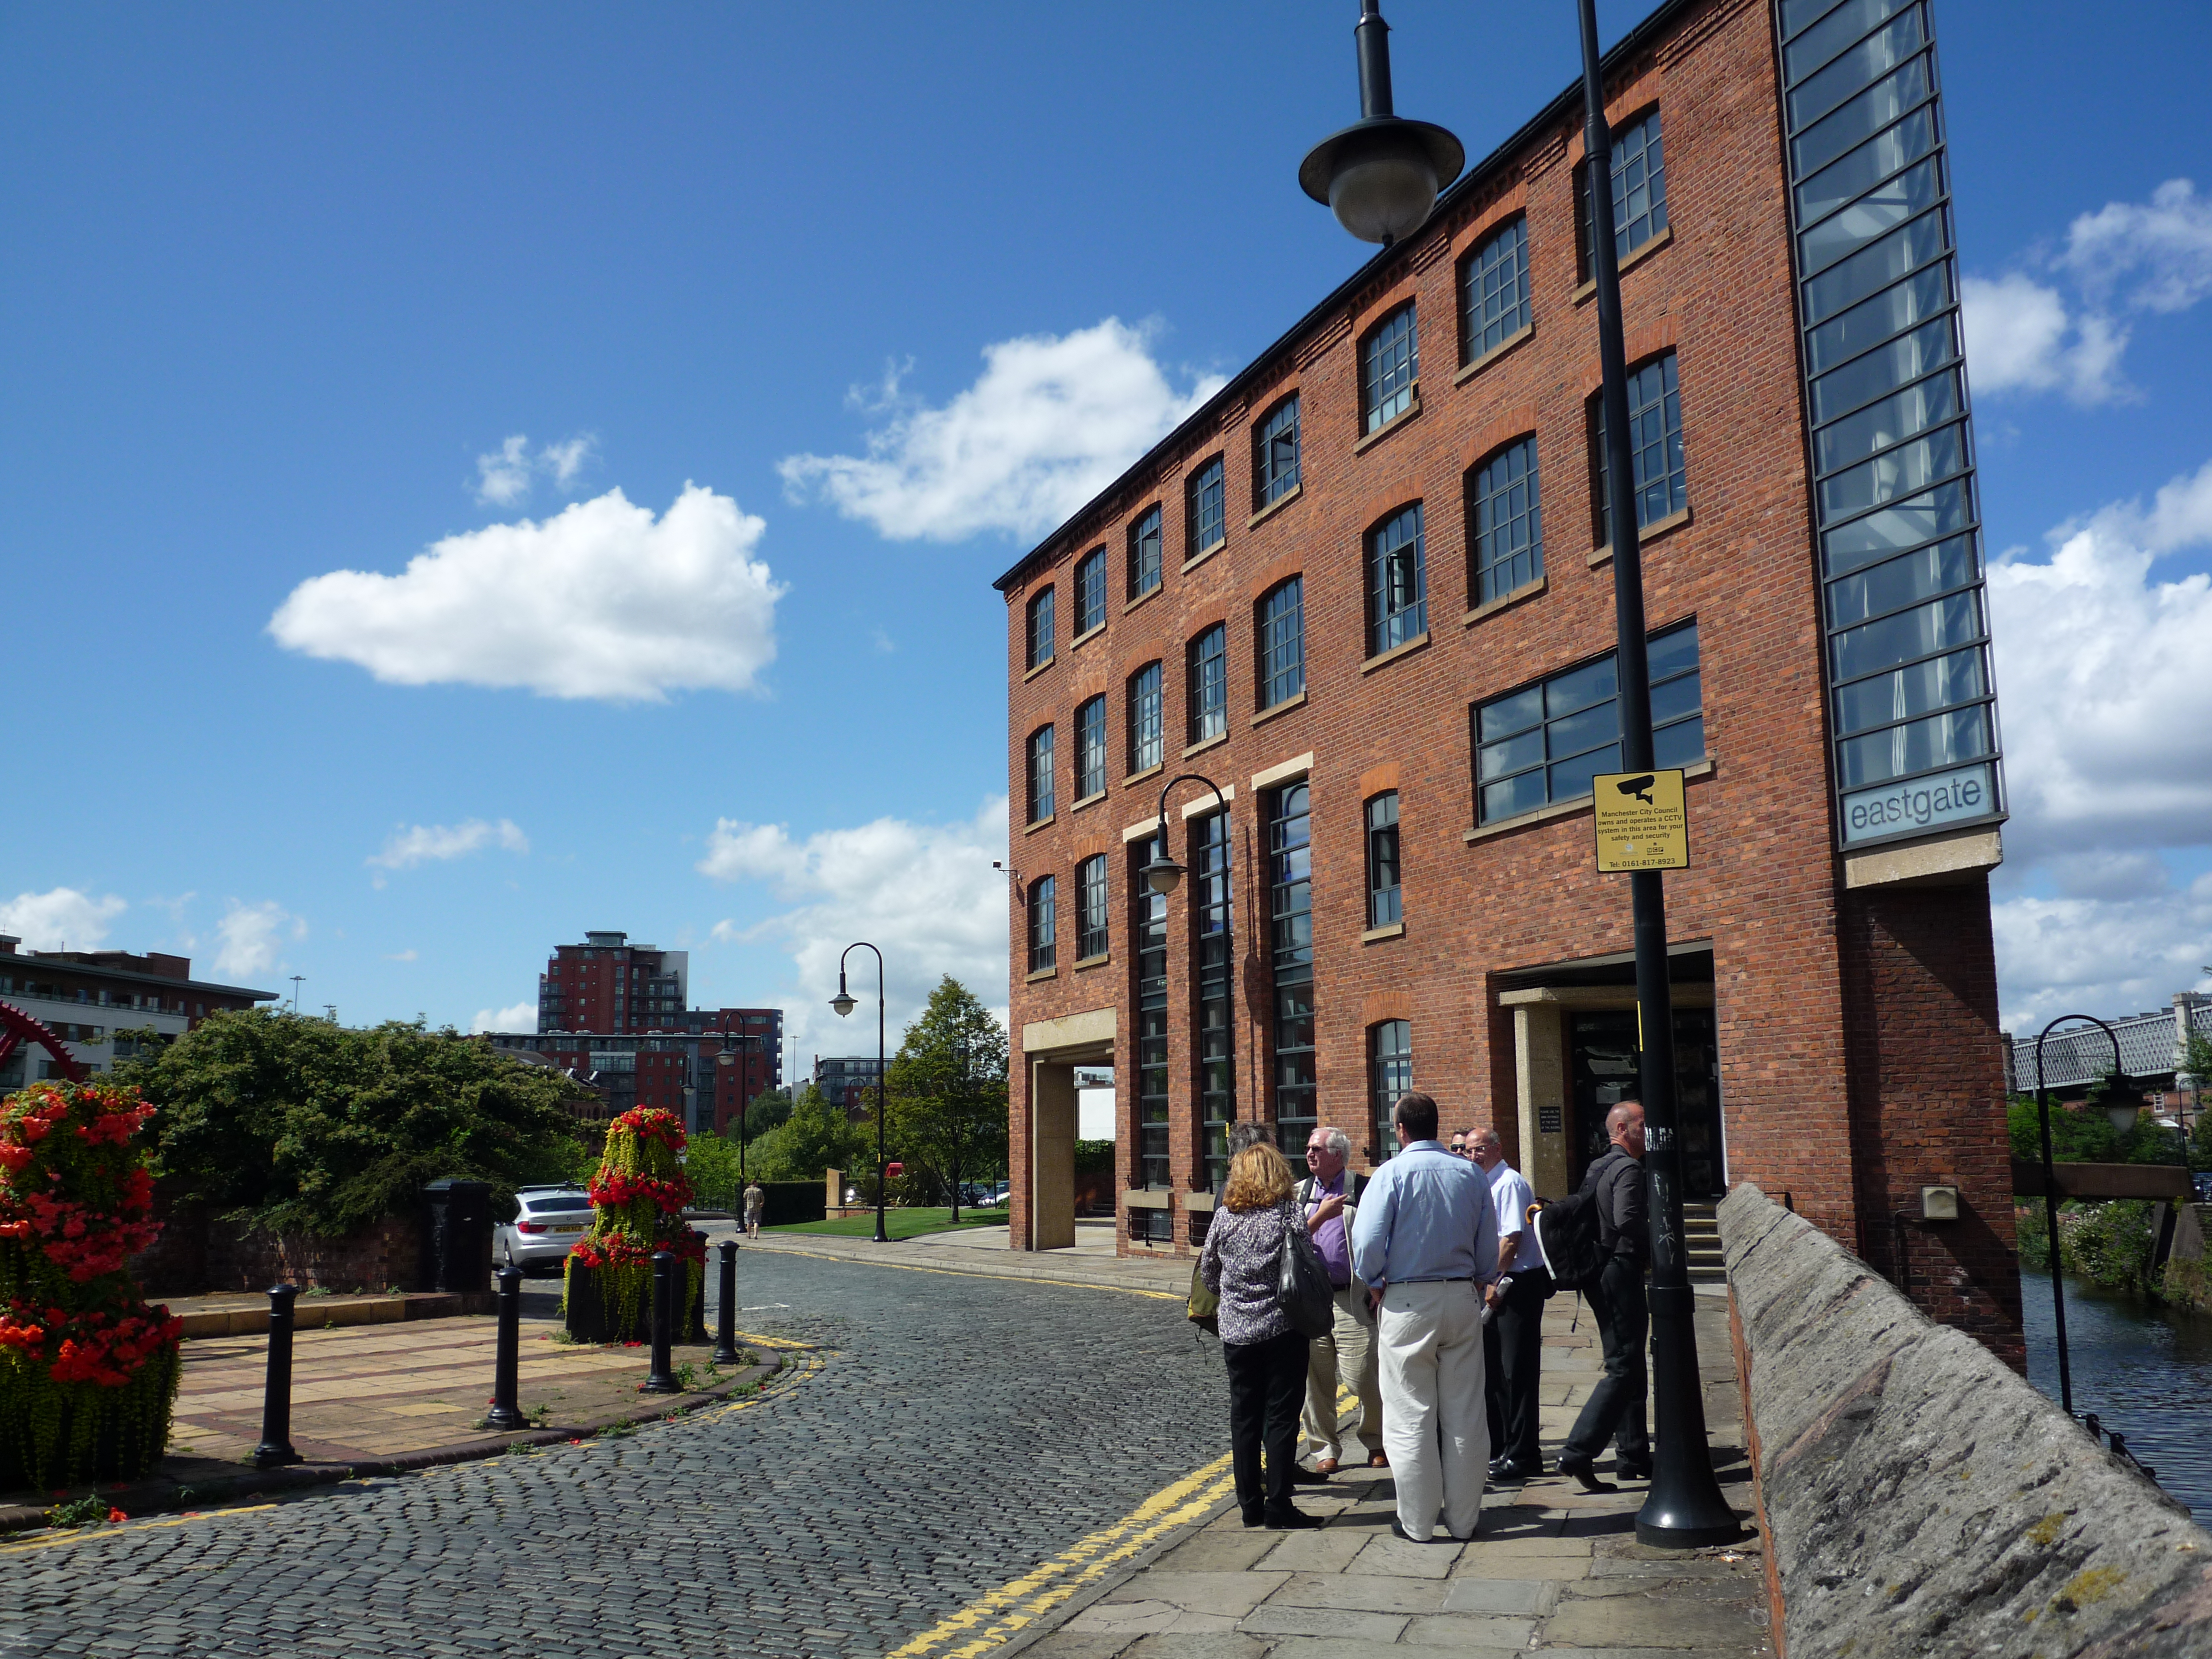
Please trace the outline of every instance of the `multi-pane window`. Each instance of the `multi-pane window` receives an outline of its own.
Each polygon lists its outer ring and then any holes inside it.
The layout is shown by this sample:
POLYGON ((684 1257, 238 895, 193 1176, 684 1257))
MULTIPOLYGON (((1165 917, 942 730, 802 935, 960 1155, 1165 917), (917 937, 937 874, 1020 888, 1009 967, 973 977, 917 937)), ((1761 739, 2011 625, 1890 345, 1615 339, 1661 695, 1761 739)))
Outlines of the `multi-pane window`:
POLYGON ((1075 726, 1077 742, 1074 760, 1074 787, 1078 803, 1104 792, 1108 780, 1107 699, 1102 695, 1086 700, 1077 710, 1075 726))
POLYGON ((1133 600, 1158 587, 1161 582, 1162 529, 1161 509, 1156 506, 1147 510, 1129 529, 1127 553, 1128 598, 1133 600))
POLYGON ((1161 663, 1153 662, 1139 670, 1127 682, 1128 747, 1128 769, 1131 774, 1142 773, 1163 763, 1163 671, 1161 663))
POLYGON ((1028 904, 1029 971, 1034 974, 1053 969, 1056 966, 1056 878, 1049 874, 1035 882, 1030 888, 1028 904))
POLYGON ((1257 677, 1259 707, 1269 708, 1300 694, 1304 690, 1303 577, 1292 577, 1263 596, 1259 608, 1257 634, 1258 652, 1257 677))
POLYGON ((1534 436, 1517 440, 1492 454, 1470 474, 1468 486, 1468 543, 1474 569, 1470 588, 1475 605, 1502 598, 1537 580, 1544 574, 1536 442, 1534 436))
POLYGON ((1462 361, 1468 363, 1497 347, 1530 323, 1530 307, 1527 225, 1525 216, 1516 216, 1472 252, 1461 266, 1462 361))
MULTIPOLYGON (((1638 529, 1687 508, 1688 501, 1675 354, 1670 351, 1643 365, 1628 376, 1629 435, 1638 529)), ((1595 497, 1593 515, 1598 546, 1611 545, 1609 463, 1602 396, 1592 400, 1590 425, 1595 497)))
POLYGON ((1027 615, 1027 665, 1033 670, 1051 660, 1054 653, 1054 623, 1055 590, 1048 586, 1030 600, 1027 615))
POLYGON ((1957 283, 1935 52, 1923 7, 1905 0, 1784 0, 1780 8, 1785 121, 1807 397, 1813 435, 1839 822, 1846 846, 1984 820, 2002 811, 1969 422, 1960 382, 1957 283))
POLYGON ((1107 857, 1100 854, 1079 861, 1076 872, 1079 916, 1078 961, 1088 961, 1106 956, 1109 951, 1109 883, 1107 857))
POLYGON ((1255 452, 1255 511, 1271 505, 1298 485, 1300 476, 1299 397, 1294 393, 1279 403, 1267 415, 1256 434, 1255 452))
POLYGON ((1311 905, 1310 822, 1309 785, 1303 781, 1277 790, 1270 805, 1269 831, 1272 942, 1274 998, 1273 1091, 1278 1145, 1288 1152, 1302 1146, 1317 1121, 1311 905))
MULTIPOLYGON (((1475 714, 1479 822, 1489 824, 1590 793, 1594 775, 1622 769, 1616 658, 1610 654, 1480 706, 1475 714)), ((1697 629, 1693 621, 1651 637, 1647 645, 1656 767, 1681 767, 1705 754, 1697 629)))
POLYGON ((1413 1088, 1413 1066, 1409 1021, 1389 1019, 1369 1028, 1369 1081, 1370 1121, 1374 1138, 1370 1152, 1371 1161, 1378 1164, 1394 1154, 1397 1148, 1391 1113, 1398 1098, 1413 1088))
POLYGON ((1189 481, 1187 489, 1187 557, 1198 556, 1225 541, 1225 470, 1223 458, 1217 456, 1200 468, 1189 481))
POLYGON ((1192 927, 1195 961, 1198 1113, 1201 1139, 1201 1156, 1207 1188, 1218 1194, 1226 1180, 1229 1130, 1235 1116, 1235 1069, 1233 1026, 1232 897, 1229 814, 1219 811, 1194 821, 1191 828, 1192 927))
POLYGON ((1367 539, 1368 594, 1368 654, 1376 656, 1412 641, 1426 630, 1423 508, 1418 501, 1397 513, 1369 532, 1367 539))
POLYGON ((1048 724, 1032 733, 1028 741, 1028 761, 1029 823, 1038 823, 1054 815, 1054 728, 1048 724))
POLYGON ((1194 639, 1188 649, 1188 742, 1194 744, 1223 735, 1227 730, 1228 677, 1225 625, 1218 624, 1194 639))
POLYGON ((1361 404, 1364 431, 1372 433, 1410 409, 1419 371, 1414 307, 1410 301, 1392 313, 1367 337, 1362 347, 1361 404))
POLYGON ((1107 607, 1107 571, 1106 550, 1100 547, 1085 555, 1076 565, 1074 634, 1079 637, 1105 624, 1107 607))
POLYGON ((1365 805, 1368 927, 1383 927, 1402 921, 1400 866, 1399 793, 1391 790, 1370 799, 1365 805))
POLYGON ((1157 837, 1137 845, 1132 851, 1127 890, 1131 896, 1137 1025, 1135 1109, 1137 1147, 1136 1185, 1147 1189, 1165 1189, 1170 1183, 1169 1087, 1167 899, 1141 878, 1141 867, 1165 852, 1164 844, 1157 837))
MULTIPOLYGON (((1654 109, 1613 135, 1610 149, 1615 258, 1620 260, 1665 232, 1668 223, 1659 111, 1654 109)), ((1591 275, 1592 222, 1589 186, 1589 168, 1586 163, 1577 173, 1578 253, 1584 278, 1591 275)))

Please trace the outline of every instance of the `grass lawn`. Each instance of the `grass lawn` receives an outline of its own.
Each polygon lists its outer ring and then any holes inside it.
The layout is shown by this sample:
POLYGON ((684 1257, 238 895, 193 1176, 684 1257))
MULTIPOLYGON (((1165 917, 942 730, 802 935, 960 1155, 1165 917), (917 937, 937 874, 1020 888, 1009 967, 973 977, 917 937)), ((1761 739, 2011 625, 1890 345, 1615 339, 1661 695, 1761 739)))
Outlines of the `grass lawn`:
MULTIPOLYGON (((886 1231, 894 1241, 951 1229, 951 1210, 945 1207, 894 1208, 886 1211, 886 1231)), ((875 1227, 874 1212, 815 1222, 764 1227, 762 1231, 782 1234, 826 1234, 848 1237, 873 1237, 875 1227)), ((963 1230, 973 1226, 1006 1225, 1008 1212, 1004 1206, 976 1212, 963 1206, 958 1225, 963 1230)))

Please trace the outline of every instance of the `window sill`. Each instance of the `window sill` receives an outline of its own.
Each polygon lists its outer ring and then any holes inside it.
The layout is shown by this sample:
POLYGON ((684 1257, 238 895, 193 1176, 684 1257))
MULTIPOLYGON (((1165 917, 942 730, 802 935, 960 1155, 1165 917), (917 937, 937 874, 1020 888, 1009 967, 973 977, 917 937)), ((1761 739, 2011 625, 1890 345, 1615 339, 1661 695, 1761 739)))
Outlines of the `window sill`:
MULTIPOLYGON (((1594 795, 1585 794, 1567 801, 1553 804, 1499 822, 1463 830, 1463 841, 1469 844, 1540 823, 1593 810, 1594 795)), ((1712 775, 1715 764, 1709 757, 1683 769, 1686 782, 1712 775)))
POLYGON ((1157 583, 1144 592, 1127 601, 1123 607, 1123 615, 1127 615, 1144 604, 1156 597, 1162 592, 1162 585, 1157 583))
POLYGON ((1225 731, 1221 733, 1190 744, 1182 749, 1182 757, 1185 759, 1227 742, 1230 734, 1225 731))
POLYGON ((1248 530, 1255 528, 1303 496, 1302 481, 1293 486, 1273 502, 1249 517, 1247 522, 1248 530))
POLYGON ((1056 966, 1029 972, 1025 979, 1025 984, 1032 984, 1053 979, 1057 976, 1058 970, 1056 966))
MULTIPOLYGON (((1618 274, 1624 275, 1651 256, 1670 245, 1674 237, 1671 222, 1666 229, 1633 251, 1618 264, 1618 274)), ((1578 307, 1595 295, 1595 280, 1594 276, 1579 286, 1572 294, 1572 303, 1578 307)))
POLYGON ((1532 321, 1466 364, 1454 377, 1454 385, 1462 385, 1534 336, 1534 325, 1532 321))
POLYGON ((1398 429, 1416 419, 1422 411, 1423 406, 1417 381, 1413 388, 1409 407, 1378 428, 1358 440, 1354 445, 1353 453, 1358 454, 1380 443, 1398 429))
POLYGON ((1547 591, 1547 579, 1540 576, 1533 581, 1474 607, 1465 613, 1462 619, 1462 626, 1471 626, 1504 611, 1540 595, 1547 591))
POLYGON ((1370 673, 1395 661, 1425 648, 1431 641, 1431 634, 1426 630, 1396 647, 1365 659, 1361 665, 1360 672, 1364 675, 1370 673))
POLYGON ((1024 676, 1024 684, 1033 680, 1048 670, 1054 665, 1055 659, 1049 658, 1028 670, 1024 676))
POLYGON ((1220 552, 1226 545, 1225 538, 1183 562, 1180 568, 1180 574, 1188 574, 1220 552))
POLYGON ((1092 628, 1070 640, 1070 650, 1078 649, 1105 631, 1106 624, 1103 620, 1092 628))
POLYGON ((1102 788, 1097 792, 1072 802, 1071 812, 1078 812, 1108 799, 1109 791, 1102 788))
POLYGON ((1256 727, 1304 705, 1307 700, 1307 692, 1302 691, 1262 710, 1251 718, 1250 726, 1256 727))
POLYGON ((1127 787, 1156 776, 1163 770, 1163 763, 1156 763, 1152 766, 1142 770, 1130 774, 1122 780, 1122 787, 1127 787))
POLYGON ((1182 1194, 1182 1206, 1186 1213, 1214 1212, 1217 1206, 1216 1196, 1209 1191, 1182 1194))
POLYGON ((1169 1194, 1165 1189, 1124 1189, 1122 1196, 1125 1206, 1129 1208, 1164 1210, 1170 1207, 1169 1194))
POLYGON ((1364 931, 1359 937, 1363 945, 1400 937, 1406 933, 1405 922, 1401 921, 1364 931))
POLYGON ((1073 965, 1073 972, 1084 972, 1098 967, 1110 964, 1112 959, 1109 952, 1077 960, 1073 965))
POLYGON ((1055 815, 1048 814, 1042 818, 1033 821, 1027 824, 1023 832, 1025 836, 1035 833, 1051 825, 1054 821, 1055 815))
MULTIPOLYGON (((1693 510, 1686 507, 1640 528, 1638 539, 1640 549, 1691 523, 1693 510)), ((1613 555, 1610 543, 1603 546, 1592 550, 1587 556, 1589 568, 1595 568, 1610 561, 1613 555)))

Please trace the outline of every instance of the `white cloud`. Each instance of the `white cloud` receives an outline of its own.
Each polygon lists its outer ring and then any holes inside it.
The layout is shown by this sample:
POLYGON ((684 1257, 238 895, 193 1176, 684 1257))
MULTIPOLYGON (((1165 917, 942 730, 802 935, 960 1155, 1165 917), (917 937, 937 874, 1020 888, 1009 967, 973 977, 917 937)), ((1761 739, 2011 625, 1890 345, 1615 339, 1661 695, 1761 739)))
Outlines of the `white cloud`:
POLYGON ((386 954, 384 960, 400 963, 411 963, 418 959, 418 952, 415 948, 410 947, 398 952, 386 954))
POLYGON ((885 426, 867 434, 866 456, 800 454, 779 463, 787 492, 796 501, 817 489, 846 516, 867 522, 890 539, 957 540, 987 530, 1029 538, 1043 534, 1079 507, 1224 383, 1219 375, 1200 376, 1187 391, 1177 392, 1152 353, 1155 325, 1128 326, 1110 317, 1095 326, 1061 336, 1024 336, 985 347, 981 376, 939 409, 902 395, 896 368, 887 374, 879 399, 866 407, 890 416, 885 426))
POLYGON ((1991 564, 1988 585, 2013 819, 2009 836, 2021 859, 2212 843, 2212 722, 2203 716, 2212 634, 2212 580, 2200 573, 2163 582, 2151 574, 2157 556, 2212 540, 2212 464, 2161 489, 2148 514, 2136 502, 2118 503, 2052 532, 2048 561, 2033 563, 2016 550, 1991 564))
POLYGON ((527 520, 444 538, 412 559, 400 575, 339 569, 301 582, 271 617, 269 631, 284 647, 314 657, 356 662, 386 683, 416 685, 444 683, 526 688, 550 697, 663 702, 671 690, 748 690, 775 657, 774 608, 783 590, 752 554, 766 526, 728 498, 690 483, 659 520, 616 489, 540 522, 527 520))
POLYGON ((2002 1021, 2016 1036, 2033 1033, 2060 1013, 2087 1012, 2106 1017, 2159 1007, 2178 989, 2212 988, 2202 969, 2212 957, 2212 875, 2203 876, 2185 888, 2173 888, 2160 866, 2153 883, 2124 898, 2064 890, 2054 896, 2017 896, 2000 900, 1992 905, 1992 925, 2000 969, 2002 1021))
MULTIPOLYGON (((872 1050, 874 1034, 861 1012, 841 1021, 825 1007, 836 986, 838 955, 853 940, 868 939, 883 951, 891 1039, 921 1008, 939 978, 949 972, 1003 1015, 1007 995, 1007 878, 992 862, 1007 856, 1007 799, 993 798, 969 822, 933 826, 887 817, 856 828, 823 831, 795 842, 783 827, 719 819, 697 869, 717 882, 765 884, 792 907, 765 922, 743 930, 725 921, 712 931, 719 941, 775 938, 793 959, 797 974, 787 1021, 792 1041, 805 1053, 872 1050)), ((872 1001, 876 975, 873 958, 865 951, 852 954, 853 994, 872 1001)))
POLYGON ((12 900, 0 902, 0 932, 17 935, 26 950, 94 949, 106 938, 111 921, 128 908, 125 900, 112 895, 95 897, 70 888, 58 887, 41 893, 23 892, 12 900))
POLYGON ((477 457, 479 477, 475 489, 479 504, 509 507, 528 497, 534 475, 550 476, 557 487, 566 491, 595 451, 595 434, 581 434, 561 443, 542 447, 534 458, 529 453, 526 434, 507 435, 499 451, 477 457))
POLYGON ((2017 272, 1993 280, 1968 276, 1962 280, 1961 298, 1966 356, 1974 389, 1978 392, 2063 390, 2075 403, 2090 405, 2114 400, 2125 392, 2119 361, 2129 341, 2128 331, 2100 313, 2070 315, 2058 291, 2017 272))
POLYGON ((2130 307, 2163 313, 2182 312, 2212 291, 2212 200, 2197 197, 2191 180, 2177 178, 2158 185, 2148 204, 2111 203, 2094 213, 2080 216, 2069 225, 2066 248, 2053 263, 2074 274, 2094 301, 2116 299, 2130 307))
POLYGON ((284 942, 305 938, 307 931, 305 921, 286 911, 273 900, 246 904, 234 899, 216 927, 220 941, 212 970, 223 980, 240 981, 267 975, 283 966, 282 953, 284 942))
POLYGON ((480 1009, 474 1016, 469 1027, 470 1032, 534 1032, 537 1028, 538 1006, 535 1001, 525 1001, 497 1009, 480 1009))
POLYGON ((490 846, 520 853, 528 853, 530 845, 526 836, 512 820, 503 818, 495 823, 473 817, 456 825, 412 825, 393 831, 380 852, 366 859, 365 864, 394 871, 410 868, 427 861, 453 860, 490 846))

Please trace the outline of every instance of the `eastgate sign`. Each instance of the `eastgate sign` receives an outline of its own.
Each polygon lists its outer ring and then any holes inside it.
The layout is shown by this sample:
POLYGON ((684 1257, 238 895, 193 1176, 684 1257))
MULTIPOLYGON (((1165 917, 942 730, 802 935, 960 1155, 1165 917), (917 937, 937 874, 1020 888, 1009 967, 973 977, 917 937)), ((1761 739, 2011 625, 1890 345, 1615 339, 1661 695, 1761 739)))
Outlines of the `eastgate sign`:
POLYGON ((1848 794, 1841 800, 1845 845, 1988 817, 1997 810, 1990 764, 1984 763, 1942 774, 1848 794))

